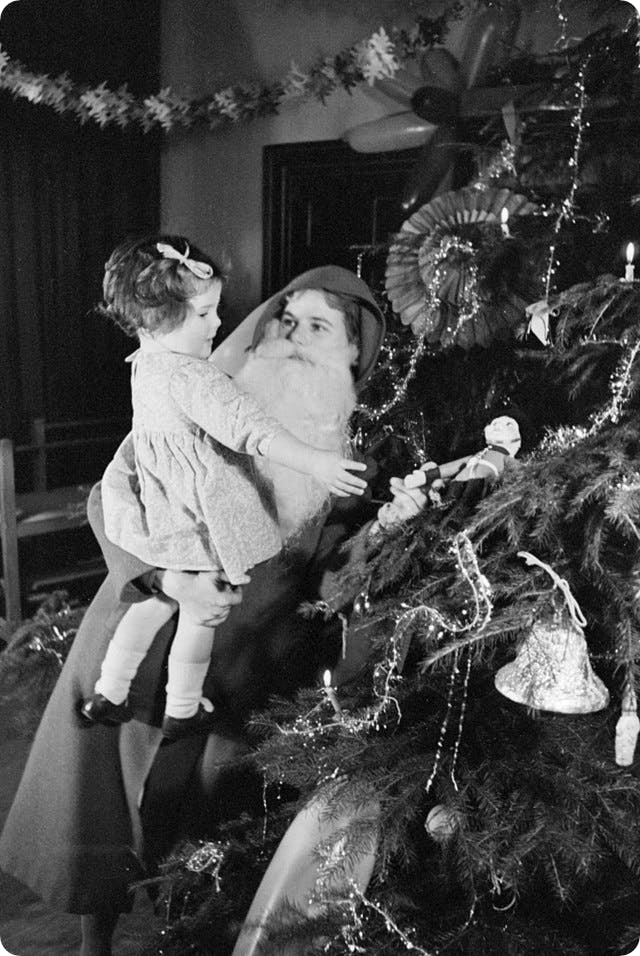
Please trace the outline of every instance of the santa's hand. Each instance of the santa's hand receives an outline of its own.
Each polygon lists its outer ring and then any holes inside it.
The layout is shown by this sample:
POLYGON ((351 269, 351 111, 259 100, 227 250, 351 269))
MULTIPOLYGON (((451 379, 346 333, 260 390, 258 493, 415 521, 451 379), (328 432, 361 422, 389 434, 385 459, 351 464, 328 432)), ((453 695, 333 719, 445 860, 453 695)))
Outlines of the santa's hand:
POLYGON ((362 495, 367 486, 364 480, 351 473, 353 471, 364 471, 367 467, 365 463, 341 458, 335 453, 326 451, 316 450, 312 455, 310 461, 310 473, 334 494, 341 497, 346 497, 353 494, 362 495))
POLYGON ((241 603, 242 597, 241 585, 249 582, 249 577, 245 575, 238 585, 231 585, 222 571, 192 572, 161 570, 156 575, 157 582, 163 593, 177 602, 182 610, 193 620, 203 625, 213 627, 222 623, 228 616, 233 605, 241 603))
POLYGON ((387 509, 380 521, 380 511, 377 518, 384 528, 393 524, 399 523, 414 517, 423 510, 427 500, 426 496, 420 488, 407 487, 406 481, 393 476, 390 480, 390 487, 393 497, 389 508, 385 506, 379 510, 387 509))

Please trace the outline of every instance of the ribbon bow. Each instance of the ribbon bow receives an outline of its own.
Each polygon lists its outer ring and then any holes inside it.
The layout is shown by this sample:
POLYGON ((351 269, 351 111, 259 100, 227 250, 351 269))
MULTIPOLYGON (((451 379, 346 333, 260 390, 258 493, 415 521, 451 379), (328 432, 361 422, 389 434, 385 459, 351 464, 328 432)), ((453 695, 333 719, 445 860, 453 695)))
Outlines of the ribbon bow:
POLYGON ((540 340, 543 345, 549 345, 549 331, 550 317, 558 315, 558 306, 552 306, 546 298, 526 306, 525 312, 529 319, 527 329, 528 332, 534 335, 540 340))
POLYGON ((566 579, 561 578, 552 568, 530 553, 525 551, 521 551, 516 554, 525 560, 526 564, 531 565, 536 565, 546 571, 563 594, 572 620, 578 626, 585 627, 587 623, 566 579))
POLYGON ((199 279, 208 279, 212 277, 213 273, 212 266, 206 263, 196 261, 189 258, 190 247, 187 242, 185 252, 181 253, 169 244, 163 243, 157 243, 156 248, 163 258, 176 260, 199 279))

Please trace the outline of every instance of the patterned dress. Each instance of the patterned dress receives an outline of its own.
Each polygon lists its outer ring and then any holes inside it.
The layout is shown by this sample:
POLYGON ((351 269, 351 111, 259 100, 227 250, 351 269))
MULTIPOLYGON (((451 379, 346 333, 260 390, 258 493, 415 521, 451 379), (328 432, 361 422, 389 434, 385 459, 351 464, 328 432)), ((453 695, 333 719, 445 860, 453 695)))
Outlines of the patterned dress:
POLYGON ((133 437, 140 508, 133 510, 117 493, 113 461, 104 472, 103 489, 107 535, 112 542, 152 566, 176 570, 198 571, 223 568, 232 583, 237 583, 246 570, 277 553, 282 548, 275 509, 268 492, 254 470, 252 456, 266 453, 273 437, 284 429, 279 422, 265 414, 251 397, 239 391, 231 379, 210 361, 169 351, 158 343, 150 342, 127 359, 132 362, 133 437))

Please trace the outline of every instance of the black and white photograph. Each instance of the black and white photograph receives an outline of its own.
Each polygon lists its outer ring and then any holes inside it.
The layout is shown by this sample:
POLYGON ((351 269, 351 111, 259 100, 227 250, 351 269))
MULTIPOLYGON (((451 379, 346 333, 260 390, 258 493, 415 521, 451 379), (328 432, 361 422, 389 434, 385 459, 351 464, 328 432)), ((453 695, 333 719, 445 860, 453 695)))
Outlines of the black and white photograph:
POLYGON ((640 0, 0 0, 0 956, 633 956, 640 948, 640 0))

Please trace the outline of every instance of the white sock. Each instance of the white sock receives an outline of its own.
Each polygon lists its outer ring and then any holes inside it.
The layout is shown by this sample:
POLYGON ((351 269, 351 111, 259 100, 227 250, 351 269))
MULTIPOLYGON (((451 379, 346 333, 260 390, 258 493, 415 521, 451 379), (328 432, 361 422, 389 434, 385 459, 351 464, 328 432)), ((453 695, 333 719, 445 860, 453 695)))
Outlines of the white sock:
POLYGON ((101 694, 114 704, 119 704, 124 702, 128 696, 130 685, 146 653, 120 647, 112 641, 109 646, 101 667, 101 675, 95 686, 95 692, 101 694))
POLYGON ((209 667, 210 661, 199 662, 176 660, 170 654, 168 664, 168 681, 166 687, 167 695, 165 711, 167 716, 182 719, 194 716, 197 712, 202 695, 203 684, 209 667))

